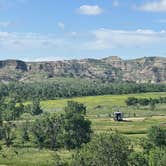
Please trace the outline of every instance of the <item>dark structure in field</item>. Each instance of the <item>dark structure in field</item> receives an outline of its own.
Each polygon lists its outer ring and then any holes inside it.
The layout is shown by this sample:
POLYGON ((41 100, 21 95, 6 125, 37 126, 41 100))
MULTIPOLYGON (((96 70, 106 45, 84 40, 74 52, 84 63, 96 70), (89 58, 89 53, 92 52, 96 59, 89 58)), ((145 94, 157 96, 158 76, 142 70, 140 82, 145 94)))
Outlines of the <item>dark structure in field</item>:
POLYGON ((123 113, 121 112, 114 112, 114 120, 117 121, 123 121, 123 113))

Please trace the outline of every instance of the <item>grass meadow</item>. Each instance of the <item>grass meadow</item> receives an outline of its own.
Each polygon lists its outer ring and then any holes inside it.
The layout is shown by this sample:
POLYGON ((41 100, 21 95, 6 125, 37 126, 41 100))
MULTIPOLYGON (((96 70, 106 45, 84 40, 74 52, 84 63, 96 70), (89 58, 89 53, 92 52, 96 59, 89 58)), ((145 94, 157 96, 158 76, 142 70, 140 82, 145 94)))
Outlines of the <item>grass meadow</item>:
MULTIPOLYGON (((45 112, 55 113, 56 112, 57 114, 61 113, 66 105, 68 100, 72 100, 77 101, 83 103, 87 106, 87 117, 92 123, 92 128, 95 133, 103 132, 109 130, 116 130, 125 135, 129 137, 133 143, 143 137, 146 137, 147 130, 150 126, 155 125, 166 125, 166 104, 160 104, 156 105, 156 109, 154 111, 150 110, 149 106, 132 106, 130 107, 126 106, 125 101, 127 98, 132 96, 137 97, 144 98, 142 97, 151 98, 166 97, 166 93, 144 93, 140 94, 118 95, 95 96, 83 97, 72 98, 68 99, 63 99, 43 101, 42 100, 41 105, 45 112), (125 121, 121 122, 115 122, 112 117, 114 111, 120 111, 124 113, 124 117, 125 121)), ((0 156, 0 166, 52 166, 53 162, 52 157, 53 159, 54 152, 44 149, 39 150, 31 145, 27 145, 27 147, 3 148, 3 152, 0 156)), ((64 159, 69 160, 72 152, 64 151, 63 149, 58 152, 64 159)))

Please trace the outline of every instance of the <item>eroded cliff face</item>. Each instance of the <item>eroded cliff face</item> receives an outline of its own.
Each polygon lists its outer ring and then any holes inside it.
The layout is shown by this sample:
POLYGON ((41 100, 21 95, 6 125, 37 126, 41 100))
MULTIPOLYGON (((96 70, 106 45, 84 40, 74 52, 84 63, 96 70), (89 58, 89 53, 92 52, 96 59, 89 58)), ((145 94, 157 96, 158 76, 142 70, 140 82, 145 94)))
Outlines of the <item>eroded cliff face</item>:
POLYGON ((0 61, 0 69, 5 70, 3 69, 10 70, 18 70, 27 71, 27 66, 25 62, 18 60, 6 60, 4 61, 0 61))
POLYGON ((21 79, 24 75, 23 73, 26 72, 28 72, 27 68, 27 64, 25 62, 18 60, 3 60, 5 61, 0 61, 0 81, 14 81, 12 80, 16 81, 21 79))
POLYGON ((158 57, 147 57, 138 59, 130 60, 124 60, 116 56, 112 56, 100 60, 94 59, 72 60, 61 61, 49 62, 25 62, 17 60, 12 60, 0 61, 0 81, 8 81, 15 80, 17 81, 40 80, 59 77, 70 77, 75 78, 75 77, 91 79, 100 79, 104 81, 125 81, 141 83, 145 83, 149 82, 153 83, 166 82, 166 58, 158 57))

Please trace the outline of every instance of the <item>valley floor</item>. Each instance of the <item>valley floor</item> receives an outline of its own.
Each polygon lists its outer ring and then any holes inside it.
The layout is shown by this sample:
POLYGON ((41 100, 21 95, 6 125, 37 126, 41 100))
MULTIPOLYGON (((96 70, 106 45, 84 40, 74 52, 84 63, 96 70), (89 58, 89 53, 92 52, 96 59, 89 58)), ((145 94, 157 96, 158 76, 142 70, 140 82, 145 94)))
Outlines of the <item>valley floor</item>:
MULTIPOLYGON (((166 97, 166 93, 143 93, 141 94, 119 95, 96 96, 84 97, 80 97, 69 99, 50 100, 41 102, 42 107, 45 112, 58 113, 62 112, 68 100, 78 101, 85 104, 87 107, 87 117, 92 123, 92 128, 95 133, 106 131, 110 129, 112 130, 116 130, 121 133, 129 137, 133 143, 133 144, 143 137, 146 137, 147 129, 154 125, 162 125, 166 126, 166 104, 157 104, 155 110, 150 110, 149 106, 126 106, 125 101, 127 98, 132 96, 140 98, 151 98, 166 97), (113 119, 113 112, 117 112, 115 111, 120 111, 124 113, 124 122, 115 122, 113 119)), ((53 160, 52 160, 54 152, 44 149, 40 150, 30 145, 26 145, 28 146, 23 147, 5 148, 3 154, 1 151, 0 158, 0 166, 50 166, 53 164, 53 160)), ((62 150, 58 152, 64 159, 69 160, 72 152, 66 151, 62 150)), ((139 147, 135 147, 135 149, 140 150, 139 147)))

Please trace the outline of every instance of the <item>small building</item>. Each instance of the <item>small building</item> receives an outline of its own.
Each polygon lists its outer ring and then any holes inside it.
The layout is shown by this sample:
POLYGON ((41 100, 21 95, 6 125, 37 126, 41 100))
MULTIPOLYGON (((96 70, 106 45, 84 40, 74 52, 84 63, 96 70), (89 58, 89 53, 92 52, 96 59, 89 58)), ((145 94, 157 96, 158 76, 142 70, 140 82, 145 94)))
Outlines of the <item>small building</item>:
POLYGON ((117 121, 123 121, 123 113, 121 112, 114 112, 114 120, 117 121))

